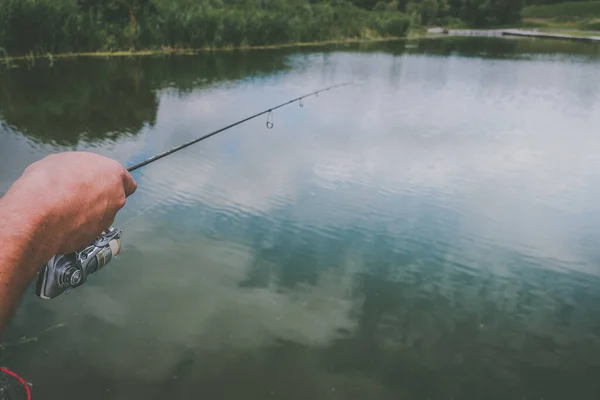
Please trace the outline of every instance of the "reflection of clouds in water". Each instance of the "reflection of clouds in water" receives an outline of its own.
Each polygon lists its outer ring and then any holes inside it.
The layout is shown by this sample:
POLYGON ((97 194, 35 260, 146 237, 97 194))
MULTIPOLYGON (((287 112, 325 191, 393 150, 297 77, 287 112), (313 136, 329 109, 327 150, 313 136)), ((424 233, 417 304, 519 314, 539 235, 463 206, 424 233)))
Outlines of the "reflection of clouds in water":
MULTIPOLYGON (((361 202, 360 190, 378 192, 369 199, 380 197, 422 196, 424 201, 433 194, 445 207, 462 215, 459 237, 481 237, 532 255, 557 259, 566 263, 583 261, 577 243, 581 235, 583 214, 598 211, 595 189, 598 178, 600 145, 593 134, 600 121, 599 102, 577 115, 556 110, 557 95, 569 99, 577 95, 554 78, 540 87, 540 71, 533 85, 493 85, 483 92, 478 90, 482 82, 467 78, 482 66, 478 59, 427 59, 402 57, 400 72, 404 78, 397 87, 383 90, 376 73, 370 76, 371 82, 332 91, 307 102, 304 109, 288 108, 275 113, 276 129, 267 131, 262 120, 253 121, 173 157, 170 162, 158 163, 145 170, 141 185, 175 192, 174 201, 192 205, 200 202, 219 208, 254 213, 267 213, 287 203, 295 203, 296 215, 316 214, 304 222, 320 225, 335 217, 335 224, 350 224, 358 210, 383 216, 401 211, 389 209, 371 210, 368 202, 361 202), (452 87, 433 87, 427 81, 429 75, 418 71, 424 61, 450 66, 452 87), (305 205, 298 203, 307 179, 314 185, 333 191, 326 207, 316 207, 319 198, 305 205), (532 90, 544 95, 538 102, 528 103, 532 90), (356 189, 351 197, 343 189, 349 185, 356 189), (300 210, 305 206, 311 207, 311 212, 300 210), (337 212, 329 212, 333 203, 337 212)), ((190 127, 204 124, 205 115, 196 117, 185 104, 188 98, 161 100, 161 106, 168 107, 169 123, 187 139, 197 134, 190 127)), ((211 110, 238 110, 258 99, 259 88, 250 87, 235 96, 216 96, 211 110)), ((493 71, 511 66, 522 81, 533 69, 527 62, 501 61, 487 66, 493 71)), ((385 69, 386 62, 395 62, 393 57, 381 55, 373 63, 374 70, 385 69)), ((340 76, 347 74, 343 54, 332 57, 340 76)), ((564 66, 551 65, 552 77, 573 72, 564 66)), ((206 110, 200 105, 213 100, 208 96, 198 101, 199 108, 206 110)), ((576 266, 588 272, 596 272, 593 266, 576 266)), ((296 77, 292 73, 289 85, 297 87, 296 77)), ((498 79, 512 79, 513 75, 499 75, 498 79)), ((588 66, 581 66, 582 73, 589 74, 588 66)))
MULTIPOLYGON (((303 388, 289 380, 296 374, 321 389, 313 393, 330 393, 335 384, 365 386, 379 399, 402 376, 425 382, 455 373, 472 380, 473 373, 507 373, 508 378, 486 377, 479 382, 514 382, 533 365, 564 368, 583 348, 585 365, 596 365, 594 279, 573 274, 556 274, 532 268, 551 256, 555 263, 590 272, 595 267, 582 256, 571 233, 581 227, 584 212, 595 213, 598 144, 593 135, 599 116, 597 102, 581 115, 557 112, 554 102, 576 96, 558 77, 579 72, 590 74, 588 67, 553 65, 552 81, 544 79, 544 65, 507 61, 488 63, 477 59, 404 57, 330 55, 326 71, 335 65, 337 81, 352 72, 369 83, 332 92, 306 102, 305 109, 288 108, 275 114, 276 129, 269 131, 259 119, 146 168, 138 174, 140 189, 127 206, 130 214, 173 192, 171 200, 125 227, 123 254, 80 289, 51 303, 40 303, 57 322, 68 322, 61 338, 47 337, 54 364, 66 364, 75 351, 77 362, 112 379, 119 374, 154 381, 186 373, 208 387, 213 379, 222 385, 257 379, 259 385, 283 379, 281 386, 302 392, 303 388), (313 271, 315 278, 309 285, 295 275, 282 282, 293 268, 313 271), (401 78, 394 87, 388 85, 387 74, 393 61, 401 78), (271 354, 296 348, 281 363, 265 361, 271 354), (527 105, 527 89, 548 98, 527 105), (516 75, 494 74, 506 66, 519 71, 516 75), (527 87, 527 74, 536 74, 535 87, 527 87), (261 281, 247 283, 258 268, 261 281), (372 375, 352 377, 353 368, 372 375), (221 217, 229 218, 221 229, 218 223, 221 217), (479 68, 489 69, 486 74, 475 74, 479 68)), ((283 87, 297 89, 329 83, 317 63, 306 72, 313 80, 296 73, 231 90, 183 95, 161 94, 157 123, 124 147, 103 148, 125 161, 149 155, 231 122, 251 107, 260 110, 283 87)), ((396 396, 411 384, 392 388, 396 396)), ((346 393, 329 398, 352 398, 346 393)))
POLYGON ((353 272, 346 269, 322 274, 315 285, 297 285, 291 289, 278 286, 276 275, 272 275, 267 287, 243 287, 239 285, 247 278, 250 267, 257 261, 247 248, 194 236, 194 241, 190 241, 189 233, 182 239, 148 238, 144 224, 133 224, 128 236, 141 244, 129 248, 118 261, 91 279, 87 286, 69 295, 69 302, 63 301, 58 310, 57 303, 43 303, 52 308, 56 322, 68 320, 71 313, 77 313, 79 322, 87 325, 90 321, 99 330, 98 337, 87 337, 82 340, 78 337, 81 327, 72 324, 63 330, 65 343, 93 361, 100 370, 105 363, 112 370, 116 354, 123 360, 124 373, 147 358, 151 358, 153 366, 145 371, 154 373, 157 378, 162 376, 190 351, 212 352, 225 350, 246 351, 273 345, 281 340, 313 347, 326 347, 343 332, 354 331, 356 321, 350 319, 350 313, 359 306, 353 291, 353 272), (154 348, 147 346, 157 340, 164 345, 154 348), (160 250, 166 246, 170 249, 168 254, 160 250))

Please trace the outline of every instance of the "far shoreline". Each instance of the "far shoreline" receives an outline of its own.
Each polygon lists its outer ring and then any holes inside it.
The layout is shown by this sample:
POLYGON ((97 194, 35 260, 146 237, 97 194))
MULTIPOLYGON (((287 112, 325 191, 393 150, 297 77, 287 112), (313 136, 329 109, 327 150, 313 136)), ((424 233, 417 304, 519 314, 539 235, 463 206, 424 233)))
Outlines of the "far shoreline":
POLYGON ((331 45, 363 44, 422 39, 437 39, 450 36, 470 36, 467 32, 477 32, 485 36, 525 36, 552 39, 586 39, 590 38, 564 34, 558 35, 547 31, 538 36, 532 34, 539 32, 527 28, 515 29, 492 28, 488 29, 450 29, 437 27, 410 31, 406 36, 371 37, 363 38, 351 38, 322 41, 285 43, 272 45, 208 47, 200 48, 171 48, 131 50, 100 51, 90 52, 73 52, 63 53, 29 54, 17 56, 11 56, 7 54, 0 58, 0 65, 8 66, 11 62, 25 61, 66 59, 73 58, 95 58, 134 57, 182 55, 194 55, 224 52, 261 50, 272 50, 288 48, 315 47, 331 45), (513 32, 521 33, 519 31, 525 33, 512 35, 513 32))
POLYGON ((177 55, 193 55, 216 52, 242 51, 261 50, 268 50, 297 47, 314 47, 337 44, 354 44, 384 42, 388 42, 429 37, 420 33, 409 33, 407 36, 397 37, 353 38, 311 42, 303 42, 276 44, 272 45, 209 47, 195 49, 193 48, 169 48, 155 49, 133 50, 99 51, 95 52, 81 52, 34 54, 15 56, 6 55, 0 58, 0 64, 8 64, 13 61, 23 61, 41 59, 59 59, 83 57, 103 57, 101 58, 122 57, 156 56, 177 55))

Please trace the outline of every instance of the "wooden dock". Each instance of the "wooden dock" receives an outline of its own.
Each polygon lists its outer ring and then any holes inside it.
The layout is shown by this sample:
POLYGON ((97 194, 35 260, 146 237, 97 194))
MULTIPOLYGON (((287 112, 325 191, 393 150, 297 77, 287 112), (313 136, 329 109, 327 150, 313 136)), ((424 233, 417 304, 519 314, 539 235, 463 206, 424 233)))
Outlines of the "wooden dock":
POLYGON ((600 43, 600 36, 590 36, 576 35, 555 33, 551 33, 535 31, 524 30, 518 29, 506 29, 502 30, 502 34, 506 36, 511 36, 528 37, 537 38, 556 39, 576 41, 585 42, 591 42, 600 43))
POLYGON ((541 32, 537 30, 509 29, 483 30, 453 29, 430 28, 427 33, 436 34, 444 34, 452 36, 486 36, 491 37, 496 36, 504 36, 523 37, 566 40, 594 43, 600 43, 600 36, 587 36, 571 34, 554 33, 546 32, 541 32))
POLYGON ((452 36, 502 36, 502 30, 494 30, 472 29, 474 30, 468 29, 453 29, 433 28, 429 28, 427 33, 434 34, 444 34, 452 36))

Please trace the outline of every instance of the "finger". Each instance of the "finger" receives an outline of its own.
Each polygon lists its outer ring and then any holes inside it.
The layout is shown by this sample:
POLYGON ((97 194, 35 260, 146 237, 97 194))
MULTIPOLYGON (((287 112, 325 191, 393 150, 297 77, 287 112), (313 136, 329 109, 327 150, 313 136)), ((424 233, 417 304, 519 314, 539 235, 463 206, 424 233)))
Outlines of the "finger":
POLYGON ((137 189, 137 185, 135 181, 129 172, 125 170, 123 176, 123 182, 125 193, 127 197, 134 193, 137 189))
POLYGON ((65 242, 61 245, 59 249, 58 254, 68 254, 74 252, 80 251, 90 245, 97 235, 92 235, 88 233, 83 234, 67 238, 65 242))
POLYGON ((106 231, 109 227, 113 225, 116 215, 112 214, 114 215, 108 215, 103 218, 100 224, 101 231, 97 233, 99 234, 98 235, 102 232, 106 231))

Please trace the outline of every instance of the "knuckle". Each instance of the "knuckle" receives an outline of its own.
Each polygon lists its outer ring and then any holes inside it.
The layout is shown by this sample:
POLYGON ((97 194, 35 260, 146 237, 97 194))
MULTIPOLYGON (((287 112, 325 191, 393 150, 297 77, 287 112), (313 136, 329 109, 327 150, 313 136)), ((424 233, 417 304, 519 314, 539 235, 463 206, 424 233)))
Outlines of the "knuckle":
POLYGON ((127 178, 128 178, 129 174, 124 167, 120 164, 118 164, 118 167, 119 175, 124 182, 127 178))
POLYGON ((112 163, 111 165, 113 173, 123 181, 124 181, 128 173, 124 167, 118 162, 111 159, 112 163))
POLYGON ((119 196, 116 201, 116 207, 119 209, 123 208, 125 206, 126 202, 126 198, 124 194, 123 194, 119 196))

